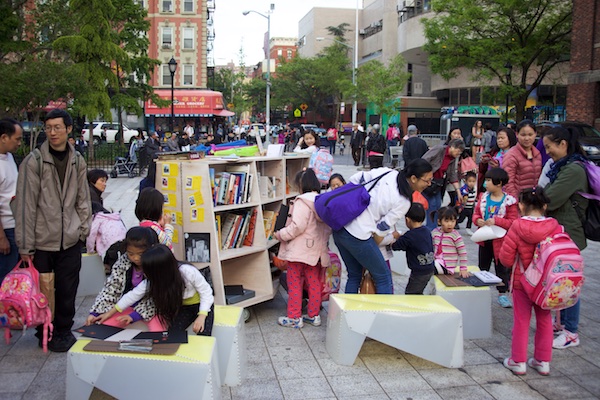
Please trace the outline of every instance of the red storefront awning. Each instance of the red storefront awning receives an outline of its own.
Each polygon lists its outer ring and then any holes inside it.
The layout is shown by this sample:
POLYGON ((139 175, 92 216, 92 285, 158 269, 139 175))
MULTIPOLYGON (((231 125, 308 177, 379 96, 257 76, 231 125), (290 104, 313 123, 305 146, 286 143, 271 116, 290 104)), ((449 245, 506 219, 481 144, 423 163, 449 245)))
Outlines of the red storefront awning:
POLYGON ((230 117, 235 115, 235 113, 227 110, 222 109, 224 110, 215 111, 214 115, 217 116, 226 117, 230 117))
MULTIPOLYGON (((231 116, 235 114, 224 109, 222 93, 209 90, 194 90, 176 89, 174 92, 174 109, 175 117, 201 117, 224 116, 231 116)), ((145 104, 145 116, 171 117, 171 105, 161 109, 149 100, 145 104)), ((160 98, 171 101, 171 90, 158 89, 154 91, 160 98)))
POLYGON ((65 101, 60 100, 58 101, 50 100, 46 106, 41 109, 44 111, 50 111, 56 109, 66 109, 67 105, 65 101))

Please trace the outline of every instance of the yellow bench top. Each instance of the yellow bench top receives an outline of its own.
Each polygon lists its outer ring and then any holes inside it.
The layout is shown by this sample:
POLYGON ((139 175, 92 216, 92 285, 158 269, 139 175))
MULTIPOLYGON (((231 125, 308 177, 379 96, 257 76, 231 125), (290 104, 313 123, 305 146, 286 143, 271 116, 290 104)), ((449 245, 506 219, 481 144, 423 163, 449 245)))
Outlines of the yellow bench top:
POLYGON ((459 313, 461 312, 444 299, 438 296, 422 295, 382 295, 344 294, 332 294, 329 299, 336 302, 341 309, 348 311, 398 312, 424 312, 459 313))
POLYGON ((214 310, 215 313, 214 318, 214 324, 224 326, 237 326, 244 308, 228 305, 215 305, 214 310))
POLYGON ((92 354, 97 355, 113 357, 121 357, 141 359, 190 363, 200 363, 207 364, 211 362, 213 351, 217 340, 213 337, 188 335, 188 344, 181 344, 177 352, 172 355, 162 355, 120 352, 94 352, 84 351, 83 348, 92 340, 88 339, 78 339, 76 343, 70 348, 69 353, 78 353, 90 355, 92 354))

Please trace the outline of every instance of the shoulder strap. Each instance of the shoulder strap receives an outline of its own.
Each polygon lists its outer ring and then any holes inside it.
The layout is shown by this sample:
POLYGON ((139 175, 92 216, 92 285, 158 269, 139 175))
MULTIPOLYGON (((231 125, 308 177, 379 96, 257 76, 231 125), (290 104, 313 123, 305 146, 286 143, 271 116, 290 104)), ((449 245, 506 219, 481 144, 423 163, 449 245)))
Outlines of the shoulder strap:
POLYGON ((43 166, 43 162, 41 153, 39 149, 37 148, 32 152, 38 163, 38 175, 41 175, 43 166))
POLYGON ((382 177, 386 175, 391 172, 393 171, 391 170, 390 170, 379 176, 361 184, 363 186, 365 186, 370 183, 373 183, 371 187, 366 191, 370 192, 372 190, 382 177))

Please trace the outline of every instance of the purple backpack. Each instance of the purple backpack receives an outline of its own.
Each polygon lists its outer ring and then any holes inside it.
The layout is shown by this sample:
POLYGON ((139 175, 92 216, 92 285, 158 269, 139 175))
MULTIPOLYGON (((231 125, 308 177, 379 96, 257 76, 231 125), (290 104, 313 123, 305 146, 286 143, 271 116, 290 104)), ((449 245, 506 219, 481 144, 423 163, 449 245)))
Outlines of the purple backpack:
POLYGON ((586 163, 580 163, 585 170, 588 180, 588 193, 578 192, 582 197, 589 199, 588 206, 585 211, 585 215, 576 202, 572 203, 582 223, 586 239, 594 241, 600 241, 600 167, 591 162, 586 163))
POLYGON ((388 171, 373 179, 360 184, 349 183, 329 192, 318 195, 315 200, 315 209, 319 218, 335 231, 341 230, 346 225, 356 218, 367 208, 370 203, 370 192, 380 179, 392 171, 388 171), (365 185, 372 183, 371 187, 367 190, 365 185))

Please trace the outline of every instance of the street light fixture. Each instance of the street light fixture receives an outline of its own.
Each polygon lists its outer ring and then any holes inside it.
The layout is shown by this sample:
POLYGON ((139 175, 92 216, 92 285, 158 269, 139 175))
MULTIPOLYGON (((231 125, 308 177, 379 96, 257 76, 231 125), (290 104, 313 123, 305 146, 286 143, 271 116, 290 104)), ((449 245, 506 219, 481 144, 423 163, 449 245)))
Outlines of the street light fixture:
MULTIPOLYGON (((508 61, 504 66, 506 69, 506 80, 507 86, 511 86, 511 80, 512 64, 508 61)), ((510 94, 507 89, 506 100, 506 104, 505 121, 505 125, 509 124, 508 123, 509 103, 509 98, 510 94)))
MULTIPOLYGON (((357 60, 355 47, 349 45, 343 42, 336 39, 330 38, 320 37, 316 37, 316 40, 319 41, 328 40, 333 41, 350 49, 353 53, 353 57, 354 63, 352 71, 352 83, 356 91, 357 84, 356 80, 357 60)), ((357 119, 357 106, 356 95, 354 95, 353 105, 352 110, 352 126, 356 125, 357 119)))
POLYGON ((266 51, 267 55, 266 87, 266 113, 265 119, 266 131, 267 137, 269 137, 270 131, 270 88, 271 84, 270 79, 270 35, 271 37, 270 28, 270 16, 276 6, 272 3, 269 10, 265 14, 252 10, 243 11, 242 14, 246 16, 251 13, 254 13, 259 15, 268 20, 267 41, 267 47, 266 51))
POLYGON ((170 127, 171 135, 174 131, 174 80, 174 76, 177 69, 177 63, 173 56, 168 62, 168 66, 171 77, 171 110, 170 127))

